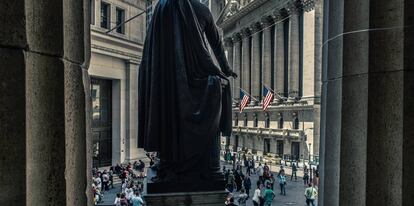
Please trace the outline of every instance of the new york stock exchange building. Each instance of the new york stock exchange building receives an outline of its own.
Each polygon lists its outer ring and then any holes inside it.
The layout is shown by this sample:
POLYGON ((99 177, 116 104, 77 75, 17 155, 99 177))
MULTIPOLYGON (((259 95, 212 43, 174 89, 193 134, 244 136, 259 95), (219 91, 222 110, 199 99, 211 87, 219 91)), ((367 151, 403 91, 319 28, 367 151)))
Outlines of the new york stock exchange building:
POLYGON ((223 36, 228 59, 231 66, 240 77, 232 81, 233 95, 233 135, 229 137, 222 137, 222 143, 223 151, 243 152, 258 160, 265 158, 312 161, 317 165, 319 158, 320 99, 321 91, 321 61, 320 50, 322 38, 322 11, 318 7, 318 0, 231 0, 226 4, 217 21, 217 25, 223 30, 223 36), (266 90, 272 92, 273 96, 269 106, 264 111, 263 102, 267 94, 266 90), (243 95, 248 95, 251 99, 244 108, 240 109, 243 95))

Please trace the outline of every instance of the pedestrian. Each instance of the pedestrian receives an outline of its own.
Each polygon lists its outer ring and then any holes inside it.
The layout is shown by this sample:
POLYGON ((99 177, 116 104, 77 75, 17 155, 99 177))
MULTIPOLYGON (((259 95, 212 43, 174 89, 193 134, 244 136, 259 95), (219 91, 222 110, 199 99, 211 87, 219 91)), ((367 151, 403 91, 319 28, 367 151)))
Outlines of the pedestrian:
POLYGON ((264 206, 271 206, 272 204, 272 202, 275 196, 274 192, 271 189, 271 187, 269 183, 267 186, 266 184, 266 189, 263 196, 264 198, 264 206))
POLYGON ((134 193, 133 192, 132 185, 128 185, 126 189, 125 190, 125 194, 126 198, 128 201, 129 202, 130 202, 132 198, 134 193))
POLYGON ((141 193, 137 192, 136 191, 135 196, 133 196, 131 200, 132 204, 132 206, 140 206, 144 204, 144 202, 142 198, 141 199, 140 194, 141 193))
POLYGON ((225 204, 228 206, 239 206, 235 204, 234 203, 234 197, 231 197, 227 203, 225 204))
POLYGON ((141 160, 139 160, 139 163, 138 168, 140 175, 139 173, 139 177, 145 177, 145 170, 144 172, 145 168, 145 163, 141 160))
POLYGON ((237 188, 236 191, 240 191, 240 190, 242 186, 242 180, 243 180, 241 176, 238 171, 235 171, 234 173, 234 177, 237 188))
POLYGON ((251 160, 251 169, 253 169, 253 172, 256 173, 255 164, 255 162, 253 158, 251 160))
POLYGON ((94 181, 94 185, 95 184, 97 189, 100 191, 102 190, 102 181, 100 176, 98 172, 96 175, 96 176, 93 181, 94 181))
POLYGON ((252 197, 253 205, 255 206, 259 206, 261 202, 262 195, 261 194, 260 185, 261 185, 259 181, 257 184, 257 187, 255 191, 254 192, 253 199, 252 197))
POLYGON ((314 185, 313 183, 314 187, 318 187, 319 185, 319 165, 317 165, 316 170, 314 172, 314 185))
POLYGON ((121 190, 122 194, 123 192, 124 194, 127 187, 127 181, 126 180, 122 180, 121 190))
POLYGON ((270 176, 271 181, 271 185, 273 191, 274 190, 274 186, 275 180, 273 173, 271 173, 271 178, 270 176))
POLYGON ((120 199, 120 205, 123 206, 128 206, 128 199, 127 201, 126 197, 124 193, 122 193, 120 199))
POLYGON ((265 178, 264 185, 267 185, 265 186, 270 185, 271 189, 272 188, 274 177, 273 179, 271 178, 273 174, 271 174, 271 177, 265 178))
POLYGON ((235 178, 233 172, 234 171, 230 171, 227 179, 228 190, 232 193, 234 189, 235 182, 235 178))
POLYGON ((308 188, 305 189, 305 191, 304 195, 306 199, 306 202, 307 206, 311 206, 309 205, 315 206, 315 200, 318 193, 317 194, 317 189, 313 187, 313 186, 310 182, 308 185, 308 188))
POLYGON ((246 161, 246 165, 247 169, 246 167, 246 173, 247 175, 251 175, 251 170, 250 172, 251 167, 251 163, 250 160, 248 160, 246 161))
POLYGON ((246 193, 244 188, 243 187, 240 191, 240 193, 238 197, 238 202, 240 206, 246 206, 247 198, 248 200, 248 195, 246 193))
POLYGON ((259 176, 259 180, 263 183, 263 175, 264 171, 263 170, 263 166, 261 164, 260 162, 256 170, 256 171, 259 176))
POLYGON ((278 173, 278 177, 280 175, 283 170, 284 173, 284 168, 282 164, 280 167, 280 169, 278 173))
POLYGON ((271 176, 268 174, 270 173, 270 169, 268 165, 267 164, 266 162, 263 167, 263 175, 265 179, 271 176))
POLYGON ((106 170, 105 169, 102 175, 102 183, 103 187, 102 190, 105 191, 109 190, 109 176, 106 170))
POLYGON ((121 195, 122 194, 118 193, 117 192, 116 197, 114 201, 114 205, 116 206, 120 206, 121 205, 120 201, 121 197, 121 195))
POLYGON ((307 168, 305 169, 304 170, 304 174, 303 178, 304 182, 304 185, 307 186, 309 182, 309 172, 307 168))
POLYGON ((109 179, 109 183, 108 187, 114 188, 113 181, 113 177, 114 173, 112 169, 110 169, 108 173, 109 179))
POLYGON ((295 181, 297 181, 297 167, 295 163, 292 164, 292 169, 291 182, 293 180, 293 176, 295 176, 295 181))
POLYGON ((233 169, 237 168, 236 167, 236 163, 237 159, 236 154, 235 152, 232 157, 233 165, 233 169))
POLYGON ((278 176, 279 183, 280 187, 280 192, 281 190, 280 194, 282 195, 286 195, 286 189, 285 191, 286 183, 286 178, 284 170, 282 170, 278 176))
POLYGON ((249 194, 251 187, 251 180, 249 176, 250 175, 246 175, 243 181, 243 185, 246 191, 248 197, 250 197, 250 192, 249 194))

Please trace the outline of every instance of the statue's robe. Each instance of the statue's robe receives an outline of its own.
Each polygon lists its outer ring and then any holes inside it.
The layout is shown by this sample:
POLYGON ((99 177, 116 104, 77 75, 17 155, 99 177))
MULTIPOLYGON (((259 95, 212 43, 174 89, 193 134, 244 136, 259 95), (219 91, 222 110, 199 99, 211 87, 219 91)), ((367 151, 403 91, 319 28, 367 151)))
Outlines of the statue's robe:
POLYGON ((226 75, 231 70, 226 59, 222 43, 211 14, 208 8, 196 0, 160 0, 155 9, 147 33, 142 60, 139 69, 138 114, 138 137, 139 147, 143 147, 147 151, 159 151, 161 162, 160 172, 165 176, 190 176, 211 172, 211 153, 220 143, 215 142, 220 132, 225 136, 229 136, 231 132, 231 97, 229 85, 223 87, 221 81, 228 81, 226 75), (215 65, 209 51, 205 40, 207 40, 221 68, 215 65))

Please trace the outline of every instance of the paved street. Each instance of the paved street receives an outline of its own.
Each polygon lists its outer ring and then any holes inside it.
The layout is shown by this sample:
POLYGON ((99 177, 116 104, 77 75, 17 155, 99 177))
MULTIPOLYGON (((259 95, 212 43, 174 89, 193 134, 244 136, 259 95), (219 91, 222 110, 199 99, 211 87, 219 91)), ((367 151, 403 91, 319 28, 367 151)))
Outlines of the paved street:
MULTIPOLYGON (((276 196, 273 202, 273 206, 292 205, 305 206, 305 200, 303 194, 305 189, 302 178, 303 174, 302 168, 299 168, 298 175, 298 180, 290 181, 290 177, 291 171, 290 167, 284 167, 286 174, 288 175, 286 189, 286 196, 280 195, 280 190, 277 181, 275 185, 275 190, 276 196)), ((116 184, 114 189, 105 192, 103 200, 104 201, 97 205, 106 206, 112 205, 115 198, 116 193, 121 191, 121 184, 116 184)), ((256 187, 256 183, 258 180, 258 174, 251 174, 252 189, 250 191, 250 196, 253 197, 254 190, 256 187)), ((276 175, 280 167, 272 166, 271 171, 276 175)), ((224 165, 228 169, 232 168, 232 165, 222 162, 222 166, 224 165)), ((247 206, 253 206, 252 200, 249 198, 248 203, 247 201, 247 206)), ((237 204, 237 197, 239 193, 234 193, 236 202, 237 204)), ((245 167, 243 167, 243 173, 245 173, 245 167)))
MULTIPOLYGON (((295 180, 291 181, 290 180, 291 169, 288 167, 284 167, 285 171, 288 177, 287 179, 286 192, 286 196, 281 195, 279 186, 277 181, 275 185, 275 190, 276 196, 273 202, 272 206, 293 205, 303 206, 307 204, 305 204, 304 192, 305 188, 302 177, 304 172, 300 168, 298 172, 297 171, 298 176, 298 180, 296 182, 295 180)), ((253 197, 254 189, 256 189, 256 183, 258 180, 258 175, 254 174, 250 177, 252 184, 252 188, 250 192, 250 196, 253 197)), ((280 167, 271 167, 271 171, 276 175, 280 167)), ((251 198, 248 199, 247 206, 253 206, 251 198)), ((231 168, 231 165, 225 164, 226 168, 231 168)), ((243 173, 245 173, 245 167, 243 167, 243 173)), ((237 197, 239 193, 235 193, 235 197, 237 197)), ((237 198, 235 198, 236 203, 237 205, 237 198)))

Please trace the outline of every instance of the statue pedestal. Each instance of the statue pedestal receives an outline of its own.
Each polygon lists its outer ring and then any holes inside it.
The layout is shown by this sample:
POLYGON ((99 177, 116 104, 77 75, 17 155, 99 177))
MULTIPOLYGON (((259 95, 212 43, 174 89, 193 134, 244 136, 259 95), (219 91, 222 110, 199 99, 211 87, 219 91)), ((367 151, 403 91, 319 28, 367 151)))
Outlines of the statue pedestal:
POLYGON ((227 193, 224 189, 225 185, 224 176, 222 179, 219 175, 208 180, 195 179, 191 181, 169 182, 152 182, 151 178, 156 176, 156 172, 150 169, 147 172, 146 185, 144 188, 145 193, 144 198, 147 205, 152 206, 197 206, 201 205, 206 206, 215 206, 224 205, 225 200, 227 193))
POLYGON ((148 194, 144 196, 147 205, 150 206, 201 206, 199 205, 208 206, 219 206, 224 205, 225 200, 227 193, 223 190, 218 191, 200 192, 190 192, 168 193, 160 193, 148 194))
POLYGON ((187 192, 197 192, 216 191, 220 191, 224 190, 225 186, 224 176, 222 174, 218 174, 215 176, 205 180, 199 179, 186 180, 170 182, 153 182, 151 179, 156 176, 156 172, 148 168, 147 174, 146 185, 146 194, 174 193, 187 192))

